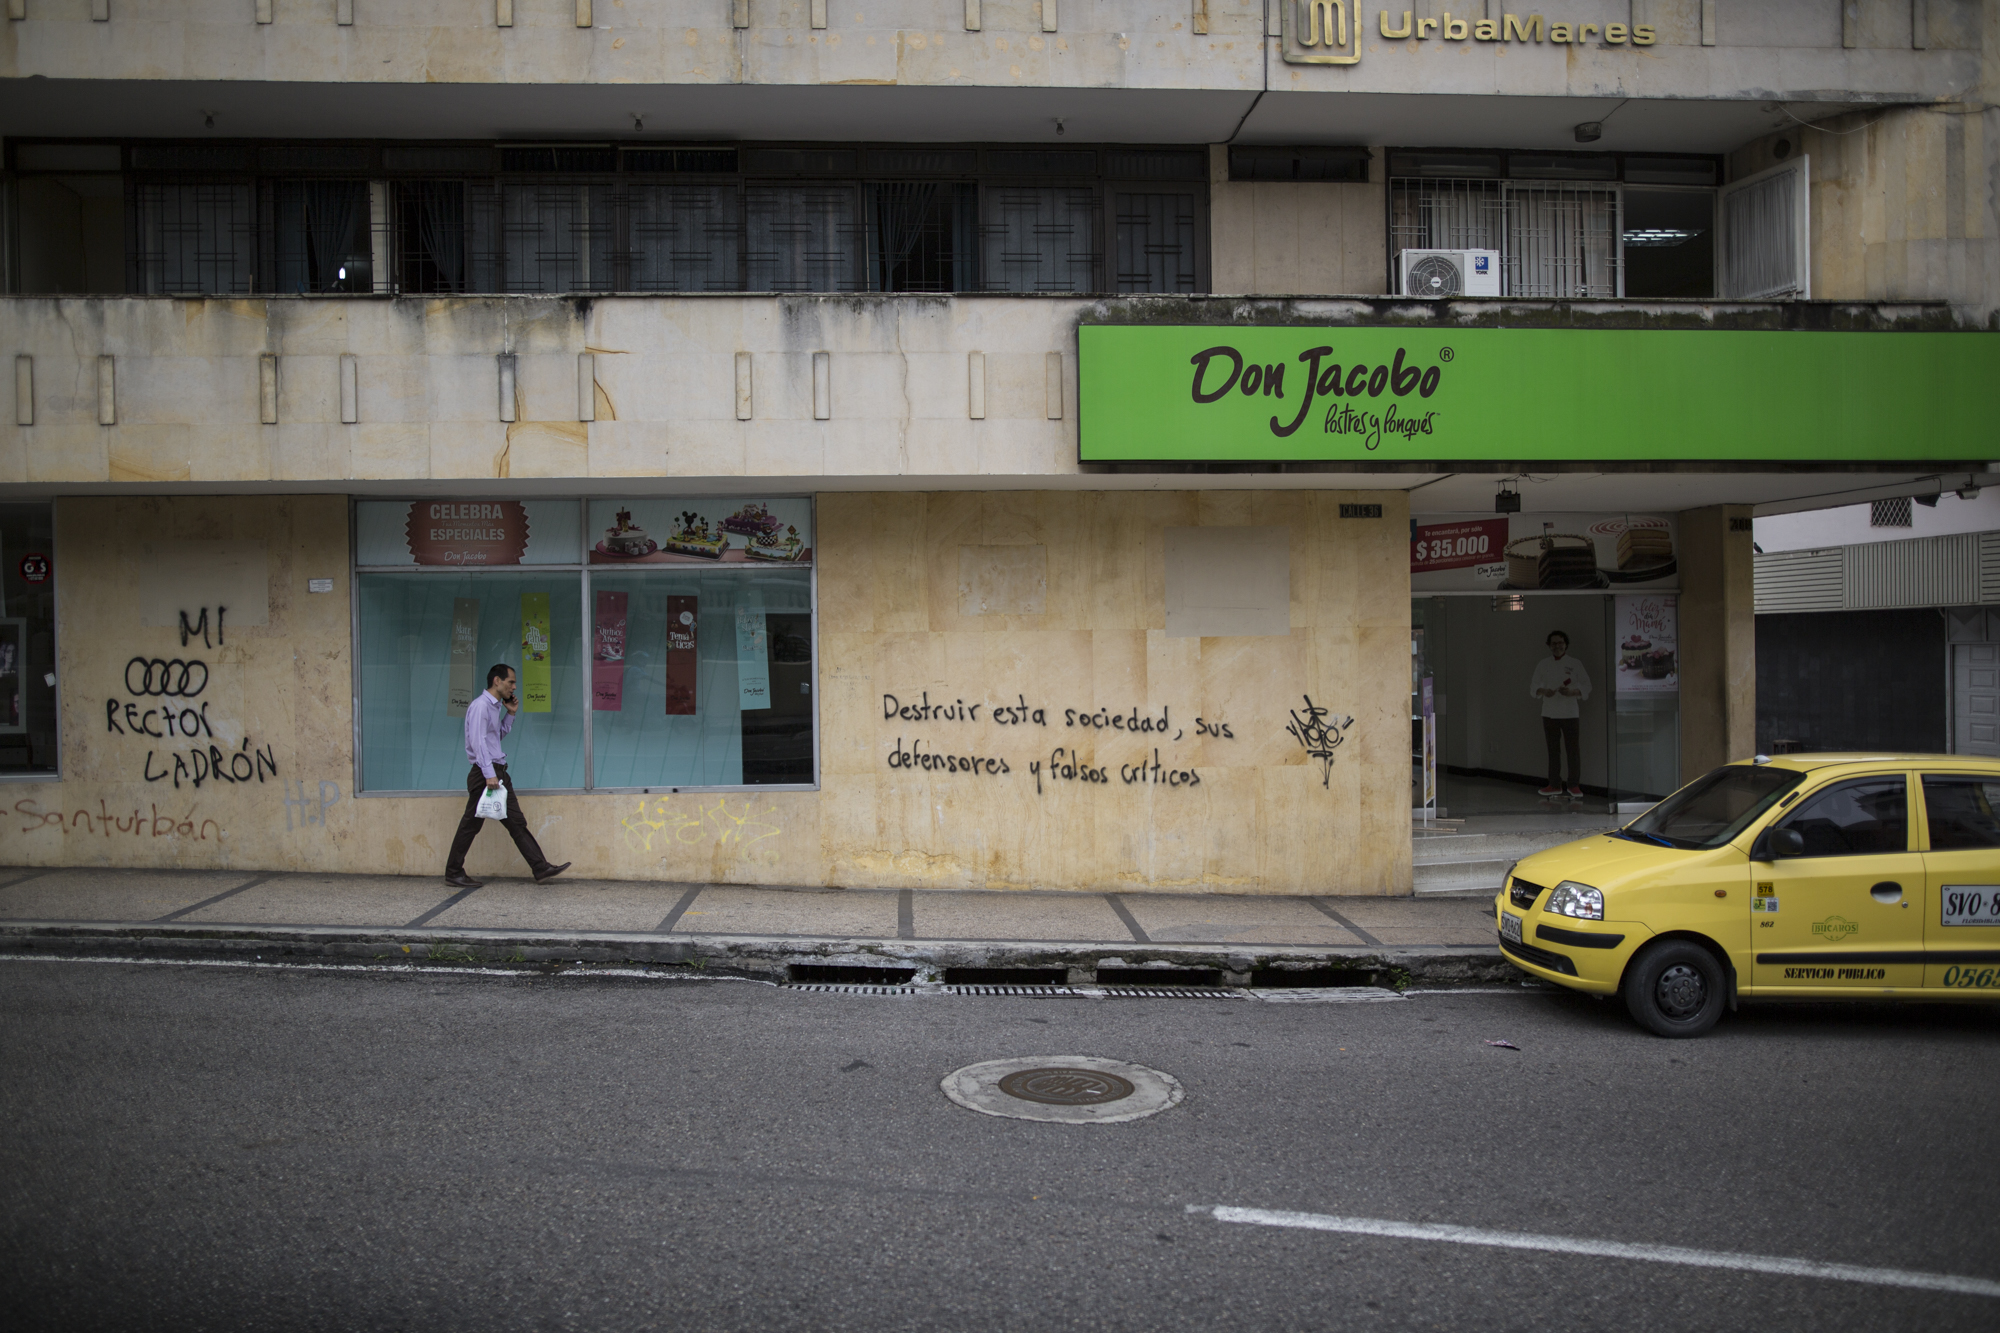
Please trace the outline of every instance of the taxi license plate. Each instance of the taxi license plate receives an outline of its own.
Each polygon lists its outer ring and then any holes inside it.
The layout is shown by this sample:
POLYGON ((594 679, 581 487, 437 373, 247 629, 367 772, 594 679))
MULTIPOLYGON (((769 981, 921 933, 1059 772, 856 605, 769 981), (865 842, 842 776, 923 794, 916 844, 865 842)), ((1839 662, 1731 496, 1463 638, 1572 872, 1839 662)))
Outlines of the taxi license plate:
POLYGON ((1511 913, 1503 912, 1501 918, 1501 927, 1500 932, 1503 938, 1509 941, 1517 943, 1522 943, 1522 917, 1511 913))

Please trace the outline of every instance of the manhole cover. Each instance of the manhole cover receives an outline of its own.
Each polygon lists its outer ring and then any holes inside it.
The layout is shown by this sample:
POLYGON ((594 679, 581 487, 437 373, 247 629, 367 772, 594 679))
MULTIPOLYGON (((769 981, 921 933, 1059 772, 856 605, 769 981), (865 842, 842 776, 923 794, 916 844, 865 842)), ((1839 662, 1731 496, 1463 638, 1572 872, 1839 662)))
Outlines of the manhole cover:
POLYGON ((1180 1084, 1168 1074, 1139 1065, 1087 1056, 1042 1056, 984 1062, 957 1070, 943 1080, 941 1089, 958 1105, 989 1115, 1059 1123, 1114 1123, 1146 1117, 1180 1103, 1184 1094, 1180 1084))
POLYGON ((1130 1081, 1120 1076, 1082 1068, 1054 1067, 1018 1071, 1000 1079, 998 1086, 1005 1094, 1024 1100, 1048 1105, 1067 1106, 1099 1105, 1130 1097, 1136 1089, 1130 1081))

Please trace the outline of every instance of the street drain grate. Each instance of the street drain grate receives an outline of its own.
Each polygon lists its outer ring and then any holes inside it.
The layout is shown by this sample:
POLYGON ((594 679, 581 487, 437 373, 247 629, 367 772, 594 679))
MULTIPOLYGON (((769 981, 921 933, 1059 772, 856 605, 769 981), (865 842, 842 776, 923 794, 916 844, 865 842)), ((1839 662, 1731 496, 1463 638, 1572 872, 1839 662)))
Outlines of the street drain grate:
POLYGON ((1196 1000, 1246 1000, 1256 998, 1243 990, 1232 988, 1174 987, 1152 987, 1121 985, 1108 985, 1097 988, 1096 993, 1106 998, 1162 998, 1196 1000))
POLYGON ((787 967, 788 980, 793 983, 820 983, 843 987, 862 985, 885 986, 903 986, 911 982, 915 975, 915 968, 832 964, 792 964, 787 967))
POLYGON ((1096 971, 1097 982, 1102 986, 1155 987, 1186 987, 1219 988, 1221 984, 1221 970, 1208 968, 1100 967, 1096 971))
POLYGON ((908 996, 920 993, 915 987, 889 985, 804 982, 790 982, 783 987, 788 990, 815 993, 897 996, 908 996))
POLYGON ((943 981, 948 985, 1004 985, 1045 987, 1066 985, 1068 981, 1067 969, 1062 967, 1038 968, 978 967, 946 966, 943 970, 943 981))

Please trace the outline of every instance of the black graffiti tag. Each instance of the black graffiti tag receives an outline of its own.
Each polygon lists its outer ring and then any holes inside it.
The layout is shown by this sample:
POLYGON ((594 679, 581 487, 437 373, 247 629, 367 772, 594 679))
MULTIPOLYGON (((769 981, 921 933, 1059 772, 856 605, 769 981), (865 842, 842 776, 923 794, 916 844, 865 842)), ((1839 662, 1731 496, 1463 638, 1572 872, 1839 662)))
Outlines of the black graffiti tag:
POLYGON ((191 698, 200 694, 209 682, 209 670, 205 662, 199 660, 163 659, 135 656, 125 665, 124 680, 128 693, 141 697, 172 697, 191 698))
POLYGON ((1346 729, 1353 725, 1353 717, 1332 715, 1328 709, 1314 704, 1309 695, 1304 695, 1304 708, 1290 710, 1291 720, 1285 730, 1298 740, 1310 758, 1320 761, 1323 767, 1323 787, 1330 787, 1330 776, 1337 748, 1344 742, 1346 729))

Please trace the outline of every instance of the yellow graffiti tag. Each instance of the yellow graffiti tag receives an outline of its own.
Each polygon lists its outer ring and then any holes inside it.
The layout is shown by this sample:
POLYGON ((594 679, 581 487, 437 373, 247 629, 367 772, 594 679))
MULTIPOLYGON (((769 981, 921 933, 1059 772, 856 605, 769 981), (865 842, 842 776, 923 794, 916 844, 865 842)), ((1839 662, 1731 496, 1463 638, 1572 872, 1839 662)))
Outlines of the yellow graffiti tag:
POLYGON ((718 847, 749 844, 780 835, 783 829, 758 817, 777 813, 775 804, 756 810, 753 798, 739 798, 734 809, 727 797, 715 796, 712 804, 675 807, 669 797, 639 798, 633 811, 619 820, 628 847, 636 851, 652 852, 655 837, 670 838, 674 843, 697 844, 712 837, 718 847))

